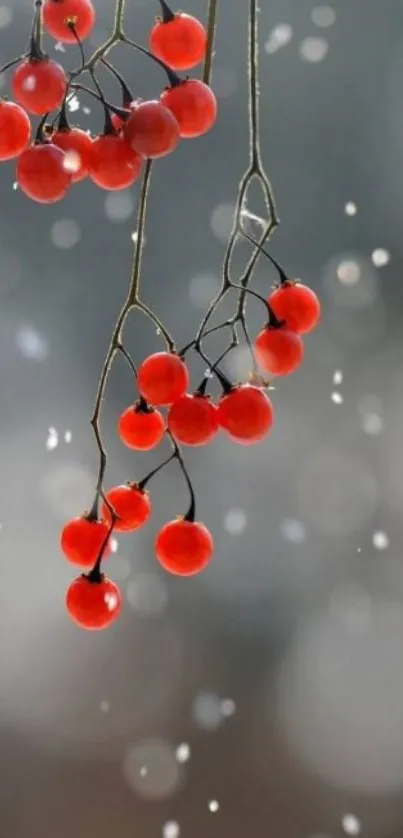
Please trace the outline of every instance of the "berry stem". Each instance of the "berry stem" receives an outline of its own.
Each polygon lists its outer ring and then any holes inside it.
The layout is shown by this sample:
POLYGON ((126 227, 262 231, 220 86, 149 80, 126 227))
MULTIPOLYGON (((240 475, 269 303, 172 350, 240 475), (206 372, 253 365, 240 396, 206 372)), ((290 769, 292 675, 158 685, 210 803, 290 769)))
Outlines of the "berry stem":
POLYGON ((140 490, 144 490, 148 482, 167 465, 174 459, 176 459, 176 453, 174 452, 157 467, 147 474, 147 476, 140 481, 137 485, 140 490))
POLYGON ((195 507, 195 496, 193 486, 188 472, 183 459, 181 451, 176 441, 168 429, 167 433, 174 451, 173 456, 178 462, 189 491, 190 499, 189 507, 186 513, 183 517, 184 520, 191 522, 195 521, 196 508, 195 507))
POLYGON ((122 334, 124 325, 129 314, 135 304, 138 288, 141 264, 141 259, 144 240, 144 231, 147 201, 151 172, 151 162, 147 161, 144 172, 140 194, 137 226, 138 234, 134 244, 133 265, 126 300, 119 314, 111 336, 110 344, 103 364, 96 394, 93 412, 90 422, 92 427, 99 453, 99 469, 96 487, 97 494, 101 496, 107 461, 107 457, 100 430, 100 419, 107 380, 120 345, 122 344, 122 334))
POLYGON ((211 81, 212 68, 217 22, 217 16, 219 0, 209 0, 207 15, 207 40, 206 51, 202 75, 202 79, 204 83, 209 85, 211 81))
MULTIPOLYGON (((232 338, 230 344, 222 352, 214 364, 210 367, 208 372, 212 371, 216 372, 218 366, 235 347, 239 345, 239 341, 237 335, 235 325, 231 323, 232 329, 232 338)), ((201 383, 195 392, 195 394, 203 396, 206 394, 206 390, 211 377, 209 374, 206 374, 201 383)), ((230 382, 226 380, 224 390, 225 392, 229 392, 232 388, 230 382)))
POLYGON ((42 144, 44 141, 44 129, 48 119, 50 113, 46 113, 40 120, 37 127, 35 134, 35 138, 34 140, 35 144, 42 144))
MULTIPOLYGON (((253 181, 257 180, 261 187, 268 214, 268 219, 265 225, 258 245, 262 247, 275 230, 279 223, 272 187, 263 167, 260 148, 259 97, 258 52, 258 0, 248 0, 249 9, 248 22, 248 92, 249 114, 249 161, 248 166, 240 181, 234 210, 233 223, 228 242, 224 259, 220 289, 208 308, 200 324, 193 347, 199 352, 203 339, 213 331, 207 328, 212 317, 229 291, 234 285, 231 273, 234 250, 243 232, 242 225, 242 211, 245 205, 249 189, 253 181)), ((236 309, 231 322, 240 323, 245 333, 246 325, 246 307, 247 291, 259 254, 259 250, 257 246, 237 284, 240 292, 236 309)), ((212 15, 215 19, 217 0, 209 0, 213 6, 212 15)))
POLYGON ((120 341, 117 345, 117 349, 123 356, 127 362, 131 369, 134 374, 135 378, 137 378, 137 369, 129 353, 121 342, 120 341))
MULTIPOLYGON (((282 321, 278 320, 272 308, 268 302, 263 296, 251 289, 231 282, 231 288, 237 289, 243 291, 246 295, 251 295, 263 303, 267 311, 268 315, 268 322, 271 327, 276 329, 280 328, 284 325, 282 321)), ((246 325, 245 319, 242 315, 239 320, 244 330, 246 325)))
POLYGON ((82 43, 77 33, 74 23, 70 21, 68 24, 68 27, 72 33, 77 43, 79 50, 81 61, 81 67, 80 72, 82 72, 85 66, 86 60, 84 51, 82 43))
POLYGON ((72 79, 84 72, 89 71, 94 68, 98 61, 103 57, 108 54, 111 49, 122 40, 124 36, 123 27, 123 23, 125 8, 125 0, 116 0, 114 19, 113 26, 111 33, 108 37, 92 54, 82 67, 75 69, 71 74, 72 79))
POLYGON ((167 75, 170 87, 178 86, 183 80, 164 62, 156 56, 155 56, 148 50, 135 42, 129 38, 125 35, 120 39, 129 46, 145 55, 151 59, 160 66, 164 70, 167 75))
POLYGON ((280 282, 282 286, 286 284, 291 281, 284 270, 278 262, 252 237, 243 230, 242 234, 254 247, 259 249, 260 253, 267 257, 276 269, 280 277, 280 282))
POLYGON ((61 107, 58 122, 58 130, 70 130, 70 125, 68 120, 66 104, 66 96, 61 107))
POLYGON ((122 93, 122 104, 123 108, 128 108, 134 100, 135 98, 130 90, 123 77, 116 69, 113 65, 104 58, 102 58, 101 62, 108 70, 118 81, 120 85, 122 93))
POLYGON ((165 1, 166 0, 159 0, 160 6, 161 6, 162 20, 163 23, 168 23, 172 22, 175 18, 175 16, 173 12, 165 1))
POLYGON ((43 0, 34 0, 34 12, 30 39, 29 52, 29 57, 33 60, 41 60, 45 58, 45 54, 42 49, 41 19, 42 8, 43 0))
POLYGON ((99 468, 96 486, 96 492, 98 499, 101 495, 113 517, 114 511, 103 492, 103 483, 107 462, 107 456, 100 430, 100 421, 105 391, 109 375, 118 352, 124 356, 137 376, 137 372, 133 362, 123 343, 123 332, 126 321, 130 313, 135 310, 142 312, 152 321, 164 338, 169 351, 174 352, 175 346, 174 341, 158 316, 141 300, 139 295, 142 258, 144 238, 147 202, 152 166, 152 160, 146 160, 139 200, 136 235, 134 239, 134 245, 132 266, 126 299, 116 321, 101 372, 95 399, 93 413, 90 421, 99 453, 99 468))
POLYGON ((94 583, 98 583, 102 581, 103 577, 101 570, 102 561, 106 547, 114 527, 116 521, 116 517, 111 506, 111 522, 106 535, 102 543, 99 554, 95 563, 92 569, 87 576, 88 580, 94 583))
POLYGON ((0 67, 0 75, 9 69, 17 64, 25 57, 27 57, 25 55, 21 55, 9 61, 0 67))

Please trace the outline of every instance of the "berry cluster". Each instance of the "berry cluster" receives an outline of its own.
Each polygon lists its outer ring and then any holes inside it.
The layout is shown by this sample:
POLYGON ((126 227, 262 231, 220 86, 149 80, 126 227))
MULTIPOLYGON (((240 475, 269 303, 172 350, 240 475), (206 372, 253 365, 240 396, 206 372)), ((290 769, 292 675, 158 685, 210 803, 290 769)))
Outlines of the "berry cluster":
POLYGON ((207 446, 220 432, 241 446, 259 443, 272 430, 274 412, 265 376, 291 375, 302 363, 304 350, 301 336, 313 330, 320 317, 320 302, 308 287, 290 278, 263 246, 279 223, 271 186, 261 162, 258 105, 258 29, 257 0, 249 0, 248 55, 250 160, 239 186, 232 229, 225 253, 221 288, 205 314, 194 339, 179 351, 161 319, 139 296, 147 200, 153 161, 173 151, 181 138, 199 137, 209 131, 217 117, 217 102, 209 84, 216 26, 217 0, 210 0, 207 28, 189 14, 172 12, 164 0, 159 0, 162 13, 150 31, 148 50, 132 41, 123 30, 124 0, 116 0, 114 29, 108 39, 86 60, 82 43, 94 27, 95 13, 91 0, 36 0, 29 53, 5 65, 15 67, 11 81, 15 102, 0 101, 0 159, 17 158, 17 181, 22 191, 36 201, 51 203, 62 198, 71 184, 88 176, 101 188, 111 190, 129 187, 142 174, 132 268, 127 297, 116 322, 101 373, 91 423, 99 453, 99 468, 94 501, 89 511, 66 523, 61 533, 61 548, 66 559, 84 571, 68 588, 66 599, 67 611, 75 623, 86 629, 102 629, 114 622, 121 610, 121 596, 117 585, 102 573, 102 563, 110 556, 112 533, 132 533, 150 522, 152 506, 148 483, 173 459, 179 465, 191 497, 187 513, 167 522, 155 536, 155 555, 162 568, 173 575, 189 576, 204 570, 214 554, 212 533, 196 517, 195 495, 182 453, 182 446, 207 446), (123 355, 134 375, 135 397, 119 419, 117 429, 121 442, 133 451, 151 451, 167 439, 173 453, 138 482, 129 481, 104 491, 107 457, 100 431, 100 416, 109 374, 117 354, 123 355), (127 84, 105 56, 118 44, 131 46, 160 64, 170 81, 157 100, 148 101, 134 100, 127 84), (166 349, 143 359, 137 368, 122 339, 126 320, 135 310, 149 317, 166 343, 166 349), (95 138, 76 126, 70 125, 67 116, 69 97, 80 89, 98 99, 105 112, 105 130, 95 138), (79 48, 82 64, 68 74, 42 51, 42 25, 50 36, 79 48), (269 217, 264 221, 258 241, 248 233, 243 222, 249 187, 254 180, 260 185, 269 217), (250 352, 251 372, 248 382, 233 384, 221 370, 221 362, 239 342, 242 335, 250 352), (248 287, 259 256, 268 257, 280 276, 276 288, 265 298, 248 287), (266 324, 253 341, 250 337, 246 314, 248 296, 259 299, 266 311, 266 324), (107 69, 119 83, 122 97, 121 107, 107 102, 96 74, 98 64, 107 69), (239 240, 254 248, 243 273, 235 282, 232 273, 232 256, 239 240), (208 336, 230 330, 231 340, 214 363, 203 349, 208 336), (213 326, 210 321, 229 291, 238 293, 234 315, 213 326), (193 350, 209 367, 201 383, 193 389, 188 357, 193 350), (203 62, 202 80, 178 77, 177 72, 192 68, 203 62), (33 144, 28 113, 41 117, 33 144), (222 393, 215 402, 208 391, 212 378, 218 382, 222 393), (93 88, 84 87, 79 79, 87 73, 93 88))
MULTIPOLYGON (((249 383, 232 385, 218 368, 214 368, 222 387, 222 394, 217 403, 205 392, 209 377, 205 377, 196 392, 189 392, 190 374, 184 358, 174 352, 158 352, 144 359, 136 372, 136 383, 140 398, 122 413, 118 422, 118 433, 122 443, 132 450, 147 451, 157 448, 166 433, 177 445, 200 446, 210 443, 222 429, 233 442, 245 445, 258 443, 266 437, 273 425, 274 413, 272 402, 262 387, 249 383), (160 408, 168 408, 165 417, 160 408)), ((135 532, 149 521, 152 511, 151 499, 145 485, 162 466, 138 483, 130 482, 114 487, 107 492, 100 517, 95 509, 67 523, 62 531, 61 546, 67 560, 84 568, 96 568, 72 583, 67 593, 67 607, 72 617, 83 627, 91 628, 108 626, 118 615, 121 599, 117 586, 106 577, 99 578, 99 560, 110 555, 109 541, 111 532, 135 532), (94 580, 98 582, 94 593, 94 580), (104 594, 100 597, 100 584, 104 594)), ((300 334, 312 331, 320 318, 320 304, 316 295, 306 285, 286 279, 280 268, 284 281, 269 295, 267 303, 272 321, 258 335, 254 344, 254 351, 260 370, 278 375, 287 375, 295 371, 303 359, 303 344, 300 334)), ((195 507, 193 493, 191 489, 191 504, 187 515, 166 523, 157 534, 155 541, 155 554, 162 567, 171 574, 189 576, 202 571, 213 557, 213 537, 203 523, 195 521, 195 507)))
POLYGON ((119 190, 131 186, 139 177, 144 159, 158 159, 174 151, 181 138, 196 138, 208 132, 216 120, 218 103, 210 86, 197 79, 181 78, 174 71, 192 68, 204 59, 207 41, 206 30, 196 18, 182 13, 175 14, 162 2, 163 17, 157 21, 150 32, 149 51, 122 35, 119 39, 144 53, 161 65, 168 75, 169 84, 155 100, 134 99, 123 79, 105 59, 104 64, 121 83, 122 107, 107 104, 94 73, 94 65, 85 61, 82 43, 90 34, 95 23, 95 11, 91 0, 46 0, 37 2, 29 52, 6 66, 14 66, 10 83, 15 102, 0 100, 0 160, 16 159, 16 184, 30 199, 43 203, 52 203, 62 200, 71 185, 88 177, 99 187, 106 190, 119 190), (96 90, 86 90, 102 102, 105 112, 105 129, 96 137, 68 122, 66 105, 70 96, 81 87, 77 80, 88 68, 96 90), (80 45, 82 66, 69 74, 42 50, 41 23, 46 32, 60 42, 80 45), (32 129, 29 115, 42 117, 32 143, 32 129))

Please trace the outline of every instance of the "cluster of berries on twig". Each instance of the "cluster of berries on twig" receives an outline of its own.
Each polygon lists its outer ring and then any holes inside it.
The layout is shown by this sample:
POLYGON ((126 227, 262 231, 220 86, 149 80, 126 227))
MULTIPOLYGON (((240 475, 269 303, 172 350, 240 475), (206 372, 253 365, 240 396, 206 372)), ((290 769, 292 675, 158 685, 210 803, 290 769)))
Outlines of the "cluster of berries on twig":
POLYGON ((130 187, 142 174, 132 266, 127 296, 114 327, 98 385, 91 422, 99 454, 99 468, 94 501, 89 511, 66 523, 61 534, 61 550, 68 561, 81 568, 82 574, 70 584, 66 597, 67 610, 74 622, 86 629, 103 629, 115 621, 121 610, 121 595, 116 584, 104 575, 102 567, 111 552, 112 533, 132 533, 148 523, 152 515, 152 499, 147 485, 171 460, 178 463, 189 492, 188 512, 166 523, 154 537, 157 562, 169 573, 188 577, 206 568, 214 553, 213 537, 205 525, 196 519, 195 494, 183 457, 182 446, 207 446, 221 431, 237 444, 254 445, 266 437, 275 421, 267 377, 290 375, 302 364, 304 350, 302 336, 314 329, 321 315, 318 297, 306 286, 290 278, 263 246, 279 223, 271 186, 262 164, 259 137, 257 0, 248 0, 249 161, 239 185, 232 229, 224 257, 221 288, 204 315, 195 338, 180 351, 159 316, 142 300, 140 285, 147 201, 153 161, 174 151, 180 140, 202 136, 212 128, 217 116, 217 102, 210 83, 218 0, 209 0, 207 27, 187 13, 173 12, 164 0, 160 0, 161 15, 150 29, 148 50, 130 39, 123 28, 125 0, 116 0, 113 33, 86 59, 83 43, 93 29, 96 14, 91 0, 36 0, 28 54, 10 62, 3 69, 13 68, 11 86, 15 102, 0 100, 0 160, 16 159, 16 179, 21 190, 33 200, 49 204, 63 198, 70 186, 88 176, 101 189, 114 190, 130 187), (121 354, 132 370, 136 394, 118 420, 117 432, 123 444, 133 451, 151 451, 167 439, 172 453, 140 481, 129 481, 105 491, 104 486, 107 458, 100 430, 100 418, 109 374, 117 356, 121 354), (168 84, 155 100, 134 99, 126 82, 106 57, 118 43, 134 48, 158 63, 168 76, 168 84), (125 323, 134 310, 150 318, 165 342, 166 348, 147 357, 137 367, 123 340, 125 323), (92 95, 105 110, 104 132, 95 137, 68 121, 68 100, 80 90, 92 95), (250 185, 255 181, 260 185, 268 214, 258 240, 245 230, 244 211, 250 185), (244 338, 251 356, 251 374, 248 382, 232 383, 221 369, 221 362, 244 338), (42 27, 52 37, 79 49, 81 64, 69 73, 44 53, 42 46, 42 27), (263 255, 271 261, 280 276, 276 288, 265 298, 249 287, 258 258, 263 255), (246 314, 249 297, 260 300, 267 320, 259 334, 251 340, 246 314), (106 100, 97 75, 99 65, 107 69, 120 86, 121 102, 116 106, 106 100), (242 276, 233 279, 232 257, 239 240, 253 248, 242 276), (231 340, 214 363, 205 352, 206 338, 216 333, 229 334, 231 340), (234 315, 213 326, 212 319, 230 289, 238 292, 234 315), (188 357, 192 351, 205 361, 208 368, 200 384, 193 390, 188 357), (202 79, 177 76, 203 62, 202 79), (221 394, 215 402, 208 391, 212 377, 220 384, 221 394), (30 115, 40 118, 33 142, 30 115), (82 84, 82 76, 88 76, 91 88, 82 84))

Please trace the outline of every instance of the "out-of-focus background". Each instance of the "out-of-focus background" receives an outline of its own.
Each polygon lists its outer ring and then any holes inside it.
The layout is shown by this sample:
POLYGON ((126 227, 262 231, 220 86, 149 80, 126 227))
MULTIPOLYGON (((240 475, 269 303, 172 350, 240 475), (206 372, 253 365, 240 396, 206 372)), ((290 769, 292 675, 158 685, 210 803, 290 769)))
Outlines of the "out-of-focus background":
MULTIPOLYGON (((180 475, 173 466, 153 481, 154 518, 149 527, 135 536, 119 538, 107 572, 121 585, 125 603, 121 620, 108 632, 85 635, 67 620, 63 591, 75 572, 59 555, 60 526, 91 503, 98 460, 89 424, 97 378, 128 279, 138 188, 121 194, 102 193, 89 182, 78 185, 60 205, 39 207, 14 190, 12 166, 0 169, 1 571, 0 606, 0 838, 244 838, 339 838, 344 835, 399 838, 403 829, 403 392, 402 291, 403 237, 403 9, 400 0, 332 0, 328 6, 312 0, 262 0, 260 15, 262 152, 275 189, 282 224, 270 247, 289 272, 306 280, 322 298, 323 322, 307 342, 303 370, 279 384, 275 393, 276 425, 268 441, 255 449, 234 446, 221 436, 210 448, 185 452, 196 490, 198 515, 214 532, 217 556, 203 576, 183 581, 165 576, 152 555, 157 526, 184 510, 188 499, 180 475)), ((187 143, 157 165, 151 190, 142 286, 144 299, 161 314, 180 345, 189 341, 218 283, 237 182, 247 163, 246 2, 222 0, 213 78, 220 105, 218 125, 207 138, 187 143)), ((119 361, 110 382, 101 425, 110 457, 106 485, 142 477, 166 452, 137 456, 123 449, 116 437, 116 417, 134 398, 132 375, 119 361)), ((0 7, 0 61, 5 61, 24 50, 32 14, 29 0, 5 0, 0 7)), ((120 47, 112 56, 137 96, 159 95, 161 72, 142 57, 120 47)), ((127 0, 126 31, 143 44, 159 3, 150 0, 127 0)), ((126 334, 135 361, 162 345, 150 324, 136 315, 126 334)), ((100 130, 103 116, 95 103, 80 97, 74 117, 84 127, 100 130)), ((90 49, 105 39, 113 17, 113 2, 97 0, 98 22, 90 49)), ((256 271, 256 288, 266 292, 276 276, 264 259, 256 271)), ((224 368, 234 379, 245 374, 249 365, 241 351, 224 368)), ((71 67, 79 63, 74 49, 64 54, 48 41, 49 53, 71 67)), ((187 0, 185 9, 205 18, 204 0, 187 0)), ((260 306, 249 305, 253 333, 263 322, 260 306)), ((195 363, 194 381, 204 370, 195 363)), ((259 201, 249 209, 260 215, 259 201)))

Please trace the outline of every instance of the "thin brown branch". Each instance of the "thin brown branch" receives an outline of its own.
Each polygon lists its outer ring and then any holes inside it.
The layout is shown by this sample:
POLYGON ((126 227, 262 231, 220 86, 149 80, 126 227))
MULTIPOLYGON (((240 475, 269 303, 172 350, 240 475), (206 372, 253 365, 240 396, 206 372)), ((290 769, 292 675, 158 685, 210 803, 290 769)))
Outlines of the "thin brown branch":
POLYGON ((203 83, 210 84, 211 80, 212 68, 216 35, 217 23, 217 17, 219 0, 209 0, 207 15, 207 44, 204 65, 202 75, 203 83))

